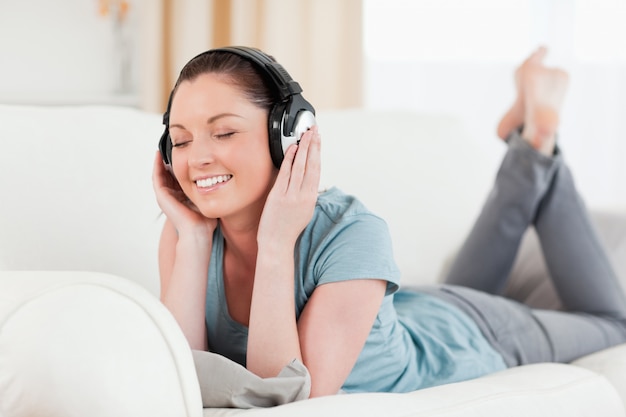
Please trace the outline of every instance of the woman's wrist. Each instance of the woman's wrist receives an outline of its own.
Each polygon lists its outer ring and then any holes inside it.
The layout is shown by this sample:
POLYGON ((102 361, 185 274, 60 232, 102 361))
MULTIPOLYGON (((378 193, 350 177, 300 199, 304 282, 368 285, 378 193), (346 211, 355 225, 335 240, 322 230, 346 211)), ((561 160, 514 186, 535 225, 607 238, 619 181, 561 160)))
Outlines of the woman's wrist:
POLYGON ((178 242, 187 245, 196 245, 204 247, 212 245, 213 234, 215 230, 214 228, 210 228, 206 226, 196 227, 176 229, 177 234, 178 238, 178 242))
POLYGON ((270 260, 277 259, 289 259, 293 260, 295 244, 296 239, 291 239, 276 237, 275 238, 261 239, 257 241, 258 248, 257 253, 257 263, 262 260, 266 259, 270 260))
POLYGON ((259 230, 257 237, 257 243, 259 250, 277 251, 288 250, 292 251, 299 237, 300 233, 291 235, 283 230, 279 231, 266 232, 259 230))

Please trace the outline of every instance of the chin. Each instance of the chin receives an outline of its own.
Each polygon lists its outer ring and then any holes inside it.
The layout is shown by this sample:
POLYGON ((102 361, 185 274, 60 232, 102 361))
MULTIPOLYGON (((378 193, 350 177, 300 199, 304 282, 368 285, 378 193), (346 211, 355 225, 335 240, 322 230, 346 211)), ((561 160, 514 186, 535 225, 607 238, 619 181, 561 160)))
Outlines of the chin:
POLYGON ((204 217, 208 218, 215 219, 223 217, 224 213, 224 210, 218 210, 214 207, 202 207, 198 209, 200 210, 199 211, 204 217))

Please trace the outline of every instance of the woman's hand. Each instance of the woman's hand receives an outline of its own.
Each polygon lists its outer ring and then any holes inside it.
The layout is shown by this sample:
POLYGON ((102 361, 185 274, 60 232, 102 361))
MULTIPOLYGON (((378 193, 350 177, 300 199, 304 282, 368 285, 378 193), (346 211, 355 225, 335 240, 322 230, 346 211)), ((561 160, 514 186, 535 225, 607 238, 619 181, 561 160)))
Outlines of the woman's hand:
POLYGON ((299 145, 292 145, 287 150, 275 183, 268 196, 260 221, 257 236, 258 248, 253 291, 250 312, 248 339, 247 364, 248 369, 259 376, 264 377, 276 376, 280 370, 292 360, 302 358, 295 314, 294 285, 294 249, 296 240, 302 231, 311 220, 317 199, 320 174, 320 139, 318 129, 314 127, 303 135, 299 145))
POLYGON ((201 214, 195 205, 189 200, 180 187, 177 181, 174 177, 165 167, 158 151, 155 156, 153 171, 153 185, 158 205, 169 220, 178 232, 185 231, 196 232, 202 234, 210 239, 217 225, 217 219, 210 219, 201 214))
POLYGON ((161 236, 159 247, 160 299, 170 311, 178 323, 192 349, 206 350, 208 345, 205 321, 205 298, 213 232, 217 225, 217 219, 210 219, 203 216, 184 194, 177 181, 166 169, 159 153, 155 155, 153 171, 153 185, 157 201, 167 218, 161 236))
POLYGON ((321 168, 321 141, 317 126, 313 127, 302 135, 299 145, 291 145, 287 150, 275 183, 268 196, 261 218, 257 238, 259 243, 266 239, 271 240, 273 245, 282 242, 294 245, 299 235, 311 220, 317 200, 321 168))

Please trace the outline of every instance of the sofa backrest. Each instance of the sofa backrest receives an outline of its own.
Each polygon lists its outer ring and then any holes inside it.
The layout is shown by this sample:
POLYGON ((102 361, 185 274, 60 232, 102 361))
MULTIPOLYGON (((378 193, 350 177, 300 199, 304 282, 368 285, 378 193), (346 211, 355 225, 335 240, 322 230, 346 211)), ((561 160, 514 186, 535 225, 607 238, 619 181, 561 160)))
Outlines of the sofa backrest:
POLYGON ((403 112, 382 112, 354 110, 321 113, 318 117, 322 139, 322 186, 335 185, 347 192, 358 196, 369 208, 387 221, 391 232, 397 261, 403 274, 403 284, 416 285, 434 282, 440 278, 443 263, 447 261, 466 234, 488 193, 506 146, 495 138, 495 130, 493 138, 472 138, 459 121, 452 116, 403 112))
MULTIPOLYGON (((151 180, 152 163, 162 129, 160 115, 119 107, 37 107, 0 105, 0 145, 2 162, 0 166, 0 269, 90 270, 120 275, 136 281, 153 292, 158 292, 157 250, 158 239, 163 220, 153 194, 151 180)), ((396 259, 402 270, 404 283, 411 284, 431 282, 437 278, 443 263, 466 233, 488 190, 504 147, 495 139, 476 140, 468 136, 458 121, 451 117, 400 112, 377 112, 361 110, 322 111, 317 115, 323 142, 322 187, 336 186, 358 197, 375 212, 387 220, 393 237, 396 259)))
POLYGON ((106 107, 52 107, 0 106, 0 137, 2 161, 0 165, 0 269, 33 270, 89 270, 115 274, 134 280, 153 292, 158 292, 157 247, 160 228, 159 209, 154 198, 151 183, 151 167, 161 129, 160 116, 126 108, 106 107))

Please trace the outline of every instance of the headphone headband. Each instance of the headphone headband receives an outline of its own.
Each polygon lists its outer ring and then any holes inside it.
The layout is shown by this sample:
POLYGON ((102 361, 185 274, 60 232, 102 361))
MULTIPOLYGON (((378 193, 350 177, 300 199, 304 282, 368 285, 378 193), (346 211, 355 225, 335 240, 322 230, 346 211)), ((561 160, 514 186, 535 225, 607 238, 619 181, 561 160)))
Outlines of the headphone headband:
POLYGON ((261 51, 253 48, 237 46, 232 46, 213 49, 204 53, 215 52, 229 52, 240 56, 257 65, 263 74, 266 74, 273 84, 276 90, 279 94, 281 101, 293 95, 301 93, 303 91, 299 83, 292 79, 284 67, 261 51))

